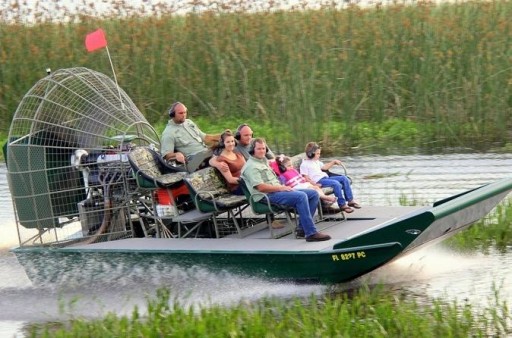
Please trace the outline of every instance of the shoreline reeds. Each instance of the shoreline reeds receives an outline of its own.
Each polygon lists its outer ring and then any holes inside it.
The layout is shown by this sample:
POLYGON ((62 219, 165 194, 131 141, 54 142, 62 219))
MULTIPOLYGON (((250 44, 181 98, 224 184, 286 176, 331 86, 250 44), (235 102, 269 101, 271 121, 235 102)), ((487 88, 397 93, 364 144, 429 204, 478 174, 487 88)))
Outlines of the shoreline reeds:
POLYGON ((486 151, 490 149, 510 149, 512 68, 509 48, 512 38, 512 3, 504 1, 434 4, 422 1, 414 5, 392 5, 368 8, 353 6, 342 9, 323 7, 319 10, 248 12, 220 12, 215 10, 179 15, 164 12, 157 16, 132 15, 125 17, 96 18, 84 17, 76 23, 41 23, 30 26, 0 22, 0 45, 4 47, 0 56, 0 129, 6 138, 9 123, 21 98, 36 81, 45 76, 45 70, 81 66, 111 74, 110 64, 104 52, 86 53, 83 43, 85 35, 100 26, 105 30, 119 82, 150 122, 162 130, 166 120, 165 109, 176 99, 187 103, 193 119, 200 119, 202 128, 208 132, 234 127, 243 122, 253 123, 258 134, 264 136, 278 148, 299 152, 307 141, 316 140, 322 143, 326 151, 356 152, 360 150, 376 153, 408 148, 424 151, 452 148, 486 151))

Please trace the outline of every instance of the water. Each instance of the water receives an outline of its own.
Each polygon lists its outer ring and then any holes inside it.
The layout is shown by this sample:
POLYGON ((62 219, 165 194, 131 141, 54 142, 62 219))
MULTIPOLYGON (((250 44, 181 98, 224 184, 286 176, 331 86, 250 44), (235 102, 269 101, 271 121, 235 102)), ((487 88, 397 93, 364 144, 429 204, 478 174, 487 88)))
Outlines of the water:
MULTIPOLYGON (((173 297, 183 305, 233 304, 241 300, 256 300, 266 296, 285 298, 312 294, 321 295, 333 290, 322 285, 299 285, 266 281, 255 277, 242 277, 226 273, 213 272, 203 268, 174 266, 157 262, 148 270, 138 267, 128 268, 129 273, 111 270, 110 265, 104 265, 104 270, 93 280, 83 280, 79 271, 70 268, 57 283, 33 284, 13 254, 7 251, 18 243, 12 206, 7 186, 5 164, 0 164, 0 217, 3 221, 0 228, 0 337, 23 337, 26 327, 30 323, 57 321, 78 317, 93 318, 101 317, 110 312, 129 315, 135 306, 144 311, 147 297, 153 297, 156 289, 164 286, 170 288, 173 297)), ((427 156, 363 156, 342 158, 352 178, 356 198, 363 204, 398 205, 401 197, 425 203, 467 190, 501 178, 509 177, 512 164, 512 154, 451 154, 427 156)), ((468 302, 477 307, 493 304, 494 287, 499 289, 500 299, 512 303, 512 253, 461 253, 450 250, 439 244, 419 251, 371 273, 356 281, 337 287, 340 293, 344 289, 357 287, 363 283, 383 283, 393 292, 404 292, 418 299, 429 297, 438 297, 448 301, 468 302)), ((97 269, 101 262, 91 262, 86 268, 97 269)))

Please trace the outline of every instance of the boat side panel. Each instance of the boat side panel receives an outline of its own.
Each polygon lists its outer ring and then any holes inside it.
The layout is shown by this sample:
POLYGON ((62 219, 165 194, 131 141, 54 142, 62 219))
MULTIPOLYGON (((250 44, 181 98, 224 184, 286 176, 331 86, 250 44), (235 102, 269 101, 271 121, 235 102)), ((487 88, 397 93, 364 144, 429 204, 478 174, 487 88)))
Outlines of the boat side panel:
POLYGON ((334 245, 334 249, 343 249, 366 245, 374 245, 391 242, 399 242, 405 248, 434 221, 434 217, 430 211, 425 211, 423 212, 404 219, 400 219, 395 222, 383 227, 367 232, 343 242, 334 245))
POLYGON ((134 267, 139 271, 146 269, 153 269, 162 264, 188 269, 194 267, 203 267, 213 271, 226 271, 243 276, 260 277, 266 279, 287 280, 301 282, 337 283, 349 281, 377 268, 389 261, 403 249, 397 242, 378 246, 368 246, 346 250, 336 250, 328 252, 305 253, 275 252, 260 253, 236 252, 206 252, 201 254, 186 252, 151 251, 143 252, 67 251, 50 249, 37 251, 21 250, 15 251, 17 258, 24 267, 30 279, 36 284, 53 283, 60 280, 67 280, 68 275, 79 274, 84 281, 89 279, 94 280, 99 274, 103 274, 107 271, 119 274, 128 275, 133 272, 134 267))

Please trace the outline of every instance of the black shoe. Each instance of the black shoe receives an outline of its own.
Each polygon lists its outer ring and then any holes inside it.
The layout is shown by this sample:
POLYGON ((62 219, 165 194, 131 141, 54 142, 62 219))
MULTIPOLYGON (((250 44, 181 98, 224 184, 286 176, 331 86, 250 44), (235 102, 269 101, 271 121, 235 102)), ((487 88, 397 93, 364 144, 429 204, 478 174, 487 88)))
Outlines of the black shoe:
POLYGON ((329 235, 321 233, 322 232, 318 232, 313 235, 307 237, 306 240, 307 242, 311 242, 324 241, 331 239, 331 238, 329 235))
POLYGON ((303 229, 301 228, 296 228, 295 233, 296 238, 300 239, 305 238, 305 233, 303 229))

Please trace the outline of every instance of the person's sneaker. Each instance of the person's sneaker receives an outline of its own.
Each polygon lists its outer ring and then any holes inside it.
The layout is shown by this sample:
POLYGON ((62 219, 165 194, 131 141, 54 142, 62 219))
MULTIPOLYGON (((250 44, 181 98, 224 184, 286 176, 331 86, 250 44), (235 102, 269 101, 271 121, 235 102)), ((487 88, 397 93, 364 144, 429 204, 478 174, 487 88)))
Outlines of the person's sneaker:
POLYGON ((303 229, 301 228, 296 228, 295 233, 296 238, 300 239, 305 238, 305 233, 303 229))
POLYGON ((314 234, 313 235, 306 237, 306 241, 309 242, 323 241, 330 240, 331 238, 329 235, 321 233, 322 232, 318 232, 314 234))
POLYGON ((287 223, 286 221, 282 220, 274 220, 271 225, 273 229, 281 229, 285 227, 287 223))

